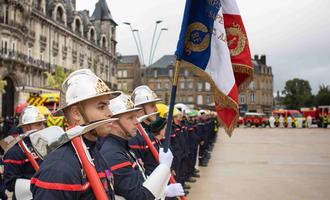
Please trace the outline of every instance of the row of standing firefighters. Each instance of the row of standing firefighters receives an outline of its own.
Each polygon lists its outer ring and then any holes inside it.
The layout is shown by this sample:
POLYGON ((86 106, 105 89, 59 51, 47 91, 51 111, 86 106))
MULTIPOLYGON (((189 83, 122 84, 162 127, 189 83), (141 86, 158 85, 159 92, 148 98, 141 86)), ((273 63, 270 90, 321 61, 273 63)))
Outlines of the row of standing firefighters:
POLYGON ((173 116, 173 121, 167 122, 168 107, 160 103, 160 99, 146 86, 140 86, 135 89, 130 97, 120 92, 113 92, 96 76, 89 70, 83 69, 72 73, 63 84, 61 92, 64 101, 60 102, 59 109, 63 112, 69 126, 66 132, 55 126, 45 128, 46 119, 36 107, 28 106, 21 111, 18 128, 19 135, 7 137, 0 142, 4 152, 3 160, 4 172, 1 182, 2 190, 2 199, 6 199, 5 189, 13 192, 13 199, 131 199, 137 200, 185 198, 190 187, 186 182, 195 182, 199 174, 198 166, 207 166, 211 151, 215 141, 219 126, 215 112, 204 110, 193 110, 182 104, 177 104, 173 116), (165 127, 168 122, 173 126, 170 136, 170 151, 164 152, 163 146, 165 127))

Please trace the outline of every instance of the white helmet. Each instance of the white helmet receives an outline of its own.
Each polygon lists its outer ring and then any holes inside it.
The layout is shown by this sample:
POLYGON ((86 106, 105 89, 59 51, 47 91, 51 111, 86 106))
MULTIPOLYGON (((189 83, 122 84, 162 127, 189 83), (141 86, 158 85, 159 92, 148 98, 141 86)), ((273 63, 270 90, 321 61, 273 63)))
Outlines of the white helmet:
POLYGON ((184 114, 188 114, 186 113, 190 112, 191 109, 186 105, 181 103, 177 103, 179 104, 175 104, 175 108, 176 108, 181 112, 184 114))
POLYGON ((69 77, 63 82, 62 87, 60 93, 60 99, 59 110, 62 110, 67 107, 76 103, 93 98, 102 96, 109 95, 111 99, 121 94, 119 91, 111 91, 109 87, 89 69, 81 69, 75 71, 69 75, 69 77))
POLYGON ((41 122, 46 121, 45 117, 41 113, 35 106, 27 106, 23 111, 21 115, 20 114, 19 122, 18 126, 26 125, 41 122))
POLYGON ((135 88, 131 96, 132 101, 134 102, 135 106, 140 106, 143 104, 155 102, 162 100, 160 99, 159 99, 155 93, 147 86, 145 85, 143 85, 136 88, 135 88))
POLYGON ((141 110, 141 108, 135 108, 133 103, 129 96, 123 93, 121 95, 111 100, 110 101, 109 108, 113 115, 113 117, 122 114, 139 110, 141 110))

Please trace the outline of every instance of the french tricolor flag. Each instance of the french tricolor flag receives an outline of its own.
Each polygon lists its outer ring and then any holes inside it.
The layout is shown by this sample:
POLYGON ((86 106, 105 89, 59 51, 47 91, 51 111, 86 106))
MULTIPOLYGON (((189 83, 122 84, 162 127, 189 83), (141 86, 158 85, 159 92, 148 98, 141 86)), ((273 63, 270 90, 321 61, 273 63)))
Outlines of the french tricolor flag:
POLYGON ((228 135, 231 135, 238 119, 238 92, 237 81, 240 81, 239 85, 246 80, 252 75, 252 66, 250 53, 247 38, 237 5, 235 0, 187 0, 179 39, 176 54, 178 59, 185 61, 188 66, 198 75, 204 78, 211 83, 216 106, 215 108, 218 114, 220 121, 224 127, 228 135), (237 75, 235 80, 234 71, 237 75))

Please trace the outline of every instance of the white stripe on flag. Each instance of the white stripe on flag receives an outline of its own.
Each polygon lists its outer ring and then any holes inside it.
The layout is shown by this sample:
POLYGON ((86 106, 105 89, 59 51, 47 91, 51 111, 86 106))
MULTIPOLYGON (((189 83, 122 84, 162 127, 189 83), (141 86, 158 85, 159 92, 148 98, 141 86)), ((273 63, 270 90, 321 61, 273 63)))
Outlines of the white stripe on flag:
POLYGON ((224 27, 224 23, 223 19, 222 8, 220 8, 217 19, 215 20, 213 34, 211 38, 211 47, 210 58, 207 66, 205 70, 212 78, 220 91, 227 95, 231 91, 235 84, 235 80, 231 61, 230 54, 227 44, 225 28, 224 27))
POLYGON ((221 0, 220 3, 221 1, 221 6, 223 9, 223 13, 225 14, 240 15, 240 12, 238 6, 236 2, 236 0, 221 0))

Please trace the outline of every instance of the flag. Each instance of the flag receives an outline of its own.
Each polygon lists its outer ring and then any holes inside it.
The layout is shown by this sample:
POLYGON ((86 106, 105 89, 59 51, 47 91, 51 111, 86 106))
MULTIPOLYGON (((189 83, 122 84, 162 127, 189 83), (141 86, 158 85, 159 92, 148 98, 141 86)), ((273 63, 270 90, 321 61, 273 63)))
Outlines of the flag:
MULTIPOLYGON (((224 127, 228 135, 231 135, 238 119, 238 91, 234 75, 231 55, 230 57, 231 49, 228 47, 225 26, 222 4, 232 0, 187 0, 186 2, 179 40, 177 46, 176 55, 178 59, 185 61, 192 71, 209 82, 211 84, 215 102, 215 108, 221 123, 224 127)), ((238 75, 239 80, 247 80, 240 75, 246 73, 242 73, 238 75)), ((229 23, 228 28, 233 27, 229 23)), ((230 9, 227 9, 230 15, 230 9)), ((237 63, 243 63, 241 61, 237 63)))
POLYGON ((243 83, 247 83, 252 79, 253 73, 253 69, 251 57, 247 36, 245 29, 239 10, 236 0, 221 0, 221 4, 223 9, 224 24, 226 32, 227 38, 228 48, 230 49, 231 59, 232 64, 237 87, 243 88, 243 83))

